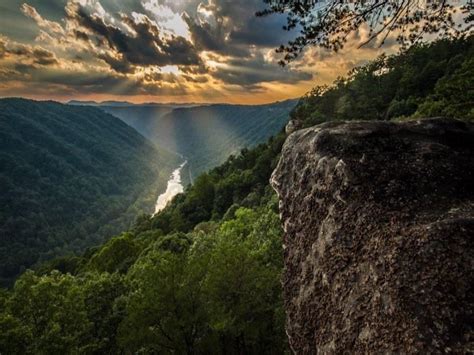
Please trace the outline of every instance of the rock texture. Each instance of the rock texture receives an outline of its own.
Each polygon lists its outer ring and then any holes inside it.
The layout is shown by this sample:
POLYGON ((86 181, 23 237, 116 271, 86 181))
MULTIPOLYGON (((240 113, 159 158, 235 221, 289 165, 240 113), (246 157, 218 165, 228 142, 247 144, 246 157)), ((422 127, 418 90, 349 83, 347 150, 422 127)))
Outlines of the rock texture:
POLYGON ((473 260, 474 218, 474 125, 454 120, 430 119, 401 123, 379 122, 333 122, 294 132, 286 141, 279 164, 272 177, 272 185, 279 194, 281 216, 285 232, 285 256, 284 293, 287 316, 287 330, 292 350, 298 354, 383 353, 468 353, 473 351, 473 300, 472 287, 474 283, 473 260))

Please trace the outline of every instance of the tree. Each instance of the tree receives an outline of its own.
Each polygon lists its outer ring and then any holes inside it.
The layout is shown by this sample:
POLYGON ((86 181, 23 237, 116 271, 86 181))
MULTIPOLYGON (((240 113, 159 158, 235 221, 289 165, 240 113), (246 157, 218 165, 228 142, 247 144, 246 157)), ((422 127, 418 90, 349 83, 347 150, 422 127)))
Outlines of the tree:
POLYGON ((160 250, 163 245, 157 245, 136 263, 128 276, 133 290, 127 303, 127 316, 122 324, 119 333, 120 342, 126 350, 134 353, 140 350, 149 353, 170 353, 193 354, 199 346, 199 340, 203 338, 207 330, 207 318, 200 290, 202 277, 201 273, 203 269, 199 264, 191 263, 186 257, 186 252, 176 253, 160 250))
POLYGON ((8 349, 17 346, 24 349, 25 353, 47 354, 68 353, 73 348, 79 353, 87 352, 90 346, 88 339, 92 324, 88 321, 79 281, 70 275, 64 275, 54 270, 50 275, 38 277, 32 271, 28 271, 20 277, 16 283, 11 296, 6 303, 5 311, 0 317, 0 330, 3 335, 6 330, 6 336, 0 336, 0 353, 9 353, 8 349))
POLYGON ((369 28, 369 35, 360 46, 363 46, 378 39, 381 46, 391 34, 395 35, 398 42, 404 47, 422 41, 425 34, 436 34, 442 36, 457 37, 472 30, 472 3, 467 3, 459 9, 446 0, 435 1, 413 0, 370 0, 366 1, 356 0, 262 0, 267 4, 267 8, 257 13, 257 16, 265 16, 273 14, 287 14, 287 25, 283 28, 289 31, 295 29, 300 30, 300 34, 286 45, 281 45, 277 52, 285 53, 284 59, 279 64, 284 65, 295 59, 306 46, 316 45, 336 51, 343 48, 350 34, 365 26, 369 28), (464 23, 457 23, 454 18, 454 14, 458 11, 462 11, 464 23))
POLYGON ((119 325, 125 316, 125 296, 128 291, 128 287, 123 276, 117 273, 113 274, 105 273, 93 273, 87 275, 86 279, 81 288, 82 295, 88 319, 92 325, 88 333, 88 352, 96 354, 115 354, 120 353, 116 340, 119 325))
POLYGON ((278 214, 267 208, 256 210, 241 208, 236 211, 234 219, 224 222, 212 237, 214 244, 209 251, 209 267, 203 286, 209 311, 209 324, 214 333, 219 336, 219 343, 224 352, 230 354, 253 353, 257 354, 282 353, 285 346, 283 324, 283 314, 280 279, 282 267, 281 232, 278 221, 278 214))
POLYGON ((398 54, 389 56, 383 55, 365 65, 351 70, 346 78, 339 78, 330 86, 316 87, 301 100, 291 114, 291 119, 302 127, 307 127, 324 121, 337 120, 376 120, 399 119, 414 117, 444 116, 467 120, 472 120, 472 78, 474 74, 472 56, 474 45, 474 35, 454 40, 443 39, 427 44, 417 44, 398 54))
POLYGON ((126 272, 130 266, 134 263, 140 251, 136 242, 135 242, 131 233, 125 233, 120 236, 111 239, 96 253, 92 256, 88 264, 88 269, 100 272, 107 272, 112 273, 117 271, 120 272, 126 272))
POLYGON ((443 116, 461 118, 468 120, 474 120, 474 99, 474 90, 472 84, 472 79, 474 76, 474 59, 467 59, 459 69, 454 72, 451 76, 445 77, 438 81, 433 94, 421 105, 417 113, 418 116, 443 116))

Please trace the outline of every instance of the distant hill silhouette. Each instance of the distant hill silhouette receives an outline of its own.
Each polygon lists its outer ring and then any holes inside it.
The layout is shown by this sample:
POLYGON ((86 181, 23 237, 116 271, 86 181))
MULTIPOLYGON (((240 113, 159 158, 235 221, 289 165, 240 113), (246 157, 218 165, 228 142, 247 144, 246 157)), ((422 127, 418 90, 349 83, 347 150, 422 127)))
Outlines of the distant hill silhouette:
POLYGON ((117 101, 111 100, 98 102, 94 101, 71 100, 66 103, 70 105, 81 106, 116 106, 120 107, 131 106, 150 106, 173 107, 185 107, 198 106, 201 104, 191 103, 172 103, 174 102, 166 103, 162 103, 150 102, 139 104, 134 104, 130 102, 126 101, 117 101))

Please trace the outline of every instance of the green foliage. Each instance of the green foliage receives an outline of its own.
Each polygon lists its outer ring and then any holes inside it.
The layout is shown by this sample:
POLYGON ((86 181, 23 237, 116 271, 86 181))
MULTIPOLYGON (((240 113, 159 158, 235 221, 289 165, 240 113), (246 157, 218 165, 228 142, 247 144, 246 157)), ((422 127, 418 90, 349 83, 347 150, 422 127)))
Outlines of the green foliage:
POLYGON ((429 95, 427 100, 421 104, 416 113, 417 116, 423 116, 428 117, 440 116, 462 118, 468 120, 474 120, 474 60, 471 55, 471 58, 467 58, 462 64, 460 68, 456 69, 453 73, 439 80, 436 85, 433 94, 429 95))
POLYGON ((82 287, 82 294, 88 321, 93 325, 90 330, 88 336, 89 347, 87 352, 92 353, 99 354, 110 353, 108 354, 120 353, 120 348, 117 344, 117 339, 118 329, 126 314, 126 301, 125 296, 129 291, 129 286, 125 279, 120 274, 96 273, 87 275, 86 281, 82 287))
MULTIPOLYGON (((282 132, 266 143, 251 149, 243 149, 238 156, 232 156, 222 165, 201 176, 160 213, 155 216, 139 215, 132 230, 110 240, 99 248, 90 248, 80 257, 65 257, 46 263, 35 272, 28 271, 17 281, 13 290, 0 292, 0 353, 70 353, 93 354, 113 353, 206 354, 288 354, 284 325, 284 314, 281 296, 281 274, 283 267, 282 233, 277 212, 277 200, 267 183, 276 164, 286 135, 282 132)), ((300 103, 292 114, 305 125, 332 119, 355 118, 385 119, 430 114, 452 115, 472 120, 471 90, 472 60, 466 57, 471 51, 470 40, 455 42, 440 42, 427 47, 418 47, 399 56, 380 59, 352 72, 350 79, 339 79, 333 87, 317 88, 300 103), (448 50, 454 54, 450 59, 445 56, 448 50), (385 88, 388 83, 400 86, 385 88), (432 63, 425 66, 428 57, 432 63)))
POLYGON ((410 116, 419 117, 442 116, 473 120, 473 92, 472 83, 474 79, 473 58, 474 52, 474 36, 465 38, 452 41, 442 40, 430 44, 414 46, 402 53, 391 56, 382 56, 364 66, 356 68, 350 72, 347 78, 340 78, 331 86, 320 86, 315 88, 301 100, 291 115, 293 119, 300 122, 306 127, 326 121, 335 120, 387 120, 410 116))
POLYGON ((121 236, 113 238, 107 242, 105 244, 101 249, 90 258, 87 268, 99 272, 107 272, 109 273, 118 272, 125 273, 137 258, 140 251, 137 244, 130 233, 126 233, 121 236))
POLYGON ((44 276, 38 276, 29 270, 19 278, 0 311, 0 353, 5 354, 55 354, 59 353, 78 354, 85 354, 116 353, 116 337, 118 325, 124 317, 124 303, 120 302, 127 289, 124 279, 120 275, 100 274, 88 274, 81 277, 74 277, 68 274, 62 274, 56 271, 44 276))
POLYGON ((282 44, 275 50, 283 55, 280 64, 284 66, 299 57, 307 47, 316 46, 336 52, 344 48, 350 37, 352 42, 358 37, 357 43, 362 47, 369 44, 373 46, 383 45, 387 41, 396 40, 404 49, 422 41, 426 38, 458 38, 467 34, 472 34, 472 23, 474 16, 471 2, 452 3, 448 2, 430 2, 429 6, 420 6, 419 2, 411 0, 405 1, 360 1, 348 3, 344 1, 330 0, 326 1, 323 7, 319 1, 283 0, 285 1, 262 0, 267 6, 255 14, 259 16, 267 16, 273 14, 286 18, 286 22, 282 29, 292 34, 287 44, 282 44), (366 38, 358 38, 360 33, 365 31, 369 34, 366 38))
POLYGON ((188 236, 179 233, 152 243, 139 258, 128 274, 132 290, 128 299, 127 316, 120 329, 120 343, 128 351, 195 353, 215 353, 218 348, 227 353, 282 353, 285 348, 280 278, 282 266, 281 231, 273 206, 266 206, 254 210, 241 208, 236 211, 235 218, 222 223, 216 228, 199 227, 188 236), (180 248, 174 247, 184 240, 190 243, 180 248))
POLYGON ((86 266, 74 276, 56 271, 40 276, 29 271, 19 278, 13 290, 2 295, 0 317, 0 353, 83 353, 87 354, 112 353, 222 353, 237 354, 244 353, 265 354, 282 353, 286 350, 280 280, 282 265, 281 233, 274 201, 253 209, 240 208, 235 211, 235 217, 223 222, 202 224, 189 234, 177 233, 148 239, 147 243, 142 241, 142 235, 125 234, 110 241, 84 261, 86 266), (119 259, 134 260, 130 268, 117 267, 119 259))
POLYGON ((140 259, 131 271, 129 276, 133 289, 127 304, 127 317, 121 326, 120 341, 124 348, 132 352, 143 350, 147 352, 163 352, 192 353, 198 339, 202 337, 206 329, 206 314, 204 308, 202 296, 199 291, 199 269, 189 262, 184 253, 176 253, 153 248, 144 256, 140 259))
POLYGON ((122 107, 114 106, 107 106, 101 108, 120 118, 150 140, 160 146, 176 152, 186 157, 188 164, 183 168, 182 178, 185 184, 191 183, 192 176, 197 176, 223 163, 231 154, 235 154, 245 147, 252 147, 260 143, 267 141, 269 137, 278 133, 288 120, 288 114, 296 104, 296 99, 262 105, 242 105, 216 104, 191 107, 181 107, 145 106, 135 105, 122 107))
MULTIPOLYGON (((177 161, 177 157, 157 150, 141 136, 121 121, 95 108, 85 107, 74 107, 52 102, 37 102, 19 99, 1 99, 0 105, 0 285, 8 282, 24 269, 55 256, 81 253, 88 247, 99 244, 108 238, 128 228, 138 213, 151 210, 158 190, 164 187, 171 171, 177 161)), ((72 271, 73 265, 56 265, 64 271, 72 271)))
MULTIPOLYGON (((27 353, 45 354, 50 353, 64 353, 76 348, 78 352, 87 347, 87 335, 91 325, 88 321, 79 285, 74 277, 56 272, 47 276, 37 277, 29 270, 16 282, 13 294, 7 302, 7 314, 2 314, 2 325, 7 320, 7 326, 11 327, 17 324, 21 324, 17 329, 13 328, 9 329, 15 340, 19 333, 23 335, 24 348, 27 353)), ((1 352, 9 353, 17 350, 7 348, 13 345, 6 338, 7 344, 0 344, 1 352)))
POLYGON ((242 208, 236 211, 236 218, 223 223, 215 235, 213 248, 209 251, 209 265, 213 266, 208 272, 204 285, 204 290, 211 306, 210 325, 217 333, 225 348, 234 349, 236 353, 279 353, 285 349, 280 279, 282 267, 281 231, 279 227, 278 216, 274 211, 267 208, 255 210, 242 208))
MULTIPOLYGON (((268 182, 271 174, 276 165, 285 137, 284 132, 272 138, 269 141, 250 150, 244 148, 239 156, 231 156, 225 163, 205 174, 200 175, 192 186, 188 187, 184 194, 178 195, 166 208, 151 219, 151 228, 163 231, 165 233, 170 233, 175 231, 188 232, 201 222, 211 220, 220 220, 232 205, 251 207, 255 207, 265 203, 268 199, 271 192, 268 182)), ((146 223, 142 223, 138 228, 143 228, 146 223)))

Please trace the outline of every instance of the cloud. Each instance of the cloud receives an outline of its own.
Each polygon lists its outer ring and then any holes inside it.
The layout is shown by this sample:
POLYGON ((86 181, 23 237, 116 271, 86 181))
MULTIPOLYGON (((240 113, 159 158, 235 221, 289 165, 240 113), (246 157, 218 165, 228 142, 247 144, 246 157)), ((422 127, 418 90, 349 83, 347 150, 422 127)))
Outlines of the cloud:
POLYGON ((172 74, 163 74, 164 77, 146 78, 136 78, 111 72, 107 73, 98 71, 73 70, 62 68, 52 67, 42 68, 29 64, 17 64, 11 69, 2 69, 1 74, 5 76, 6 81, 10 81, 10 83, 22 88, 23 92, 28 93, 35 93, 39 90, 46 91, 56 89, 55 96, 67 95, 102 94, 129 95, 153 95, 170 94, 178 92, 181 94, 186 94, 186 87, 172 78, 172 74), (159 86, 146 80, 151 79, 160 80, 159 86), (164 76, 167 76, 165 82, 164 76))
POLYGON ((47 66, 51 65, 60 64, 54 53, 48 50, 41 47, 35 46, 25 45, 20 43, 9 41, 4 38, 0 38, 0 59, 6 58, 12 60, 18 64, 26 64, 24 63, 19 63, 19 61, 25 61, 31 65, 35 64, 43 66, 47 66))
POLYGON ((159 3, 158 0, 144 0, 141 5, 142 5, 146 15, 147 14, 157 23, 160 28, 164 30, 189 39, 189 34, 188 27, 181 15, 180 11, 175 11, 168 5, 165 6, 163 3, 159 3))
POLYGON ((133 73, 135 72, 135 68, 127 61, 122 58, 117 58, 107 53, 102 53, 104 54, 98 54, 98 58, 103 60, 105 62, 115 71, 119 73, 133 73))
POLYGON ((281 30, 286 23, 286 16, 279 15, 263 18, 258 18, 254 15, 263 5, 262 0, 242 0, 238 1, 220 0, 211 0, 209 1, 195 1, 195 9, 188 12, 183 13, 183 17, 188 25, 194 43, 205 50, 216 51, 223 55, 245 57, 250 54, 248 50, 250 47, 273 48, 291 39, 295 33, 281 30))
POLYGON ((56 22, 47 20, 42 17, 35 8, 25 3, 21 7, 21 11, 28 17, 32 18, 37 24, 41 28, 54 33, 63 34, 64 30, 60 24, 56 22))
POLYGON ((86 42, 89 41, 89 37, 88 34, 80 30, 74 29, 73 32, 76 39, 81 40, 86 42))
POLYGON ((6 55, 7 51, 6 46, 6 42, 1 37, 0 39, 0 59, 4 58, 6 55))
POLYGON ((175 83, 179 82, 179 78, 176 74, 172 73, 152 72, 150 73, 145 74, 144 79, 145 82, 155 82, 164 83, 162 82, 171 83, 175 83))
POLYGON ((277 82, 295 84, 302 81, 312 80, 313 75, 306 71, 293 70, 289 68, 275 68, 274 63, 267 61, 262 52, 258 51, 248 58, 235 58, 228 61, 224 65, 220 66, 212 73, 213 77, 218 79, 227 84, 236 85, 247 87, 254 87, 259 84, 265 82, 277 82))
POLYGON ((8 69, 0 68, 0 78, 3 80, 10 80, 13 78, 20 78, 22 74, 21 73, 17 71, 12 69, 8 69))
POLYGON ((34 49, 32 54, 33 54, 34 61, 32 61, 36 64, 43 65, 48 65, 59 64, 59 62, 53 53, 49 51, 42 48, 38 48, 34 49))
POLYGON ((224 30, 220 24, 213 28, 210 23, 205 21, 204 22, 200 22, 195 19, 190 17, 188 14, 184 13, 183 18, 187 24, 194 44, 201 50, 216 51, 222 51, 226 47, 225 34, 224 30))
MULTIPOLYGON (((97 15, 88 13, 87 9, 76 4, 68 7, 68 15, 70 19, 75 20, 82 29, 80 33, 81 38, 90 33, 103 39, 114 53, 99 56, 115 70, 122 72, 134 72, 133 66, 155 66, 162 67, 168 65, 198 65, 202 62, 198 52, 192 43, 181 36, 170 35, 166 37, 162 35, 159 28, 145 15, 135 18, 125 14, 121 15, 122 28, 105 22, 105 20, 97 15), (124 28, 128 28, 131 32, 126 32, 124 28)), ((75 33, 77 38, 79 29, 75 33)))
MULTIPOLYGON (((0 64, 2 81, 0 91, 10 93, 6 87, 14 87, 27 93, 58 96, 71 95, 149 95, 159 95, 162 101, 167 94, 169 100, 209 100, 257 102, 282 99, 301 95, 316 83, 332 81, 335 77, 379 51, 374 48, 366 48, 363 52, 349 51, 343 56, 326 53, 312 49, 308 50, 293 64, 285 68, 278 67, 279 55, 273 49, 292 38, 294 33, 281 30, 287 19, 282 14, 258 19, 253 15, 265 5, 262 0, 71 0, 44 1, 32 0, 27 4, 20 0, 12 0, 7 7, 9 11, 8 22, 0 23, 0 64)), ((357 35, 363 40, 365 34, 361 32, 357 35)))

